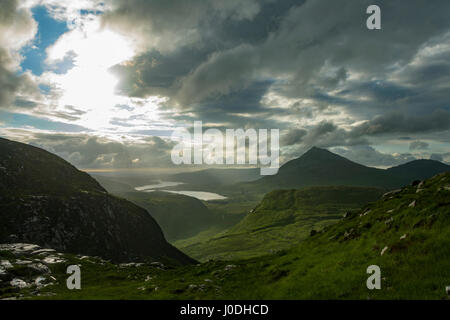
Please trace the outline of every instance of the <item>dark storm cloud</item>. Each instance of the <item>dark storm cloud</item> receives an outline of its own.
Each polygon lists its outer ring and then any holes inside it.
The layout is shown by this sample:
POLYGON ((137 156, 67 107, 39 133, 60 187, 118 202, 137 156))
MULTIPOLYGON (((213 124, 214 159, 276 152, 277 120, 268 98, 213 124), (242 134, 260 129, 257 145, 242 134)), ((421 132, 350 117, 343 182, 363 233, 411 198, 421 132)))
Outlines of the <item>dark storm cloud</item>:
POLYGON ((435 131, 444 131, 450 129, 450 112, 445 110, 440 109, 433 112, 422 115, 414 115, 397 112, 392 112, 379 116, 356 127, 352 130, 352 134, 356 136, 369 135, 377 135, 393 133, 419 133, 435 131))
POLYGON ((307 131, 303 129, 292 129, 282 136, 281 141, 280 140, 281 145, 286 146, 295 145, 293 144, 301 143, 303 138, 307 135, 307 131))
POLYGON ((367 144, 368 142, 364 137, 356 135, 351 132, 338 127, 337 125, 329 121, 323 121, 306 129, 293 129, 286 131, 288 132, 281 137, 281 146, 299 145, 301 149, 313 147, 314 146, 327 148, 339 145, 340 146, 349 146, 367 144))
MULTIPOLYGON (((428 79, 446 79, 447 61, 444 54, 438 57, 420 57, 420 63, 409 64, 425 44, 439 43, 449 29, 450 23, 447 15, 450 5, 449 1, 435 1, 433 6, 422 0, 404 2, 376 1, 382 8, 382 30, 378 32, 369 31, 365 26, 366 9, 373 1, 352 0, 343 2, 319 1, 179 1, 168 3, 164 1, 116 1, 113 9, 104 16, 105 24, 136 35, 148 50, 131 61, 115 68, 121 76, 120 91, 133 96, 160 95, 172 98, 168 106, 175 109, 188 109, 200 118, 204 116, 205 105, 222 110, 216 114, 219 122, 224 112, 233 113, 240 106, 223 108, 223 104, 210 104, 211 100, 222 99, 232 103, 244 90, 261 81, 272 81, 271 87, 278 87, 276 94, 291 98, 309 98, 318 105, 346 107, 357 119, 370 118, 395 108, 400 111, 443 108, 450 100, 447 88, 432 88, 424 81, 428 79), (406 66, 392 79, 388 79, 395 70, 392 66, 406 66), (433 17, 433 23, 419 23, 424 17, 433 17), (335 87, 343 87, 338 94, 329 94, 335 87), (362 79, 351 78, 352 73, 363 75, 362 79)), ((241 106, 252 106, 255 112, 261 109, 259 103, 241 104, 241 106)))

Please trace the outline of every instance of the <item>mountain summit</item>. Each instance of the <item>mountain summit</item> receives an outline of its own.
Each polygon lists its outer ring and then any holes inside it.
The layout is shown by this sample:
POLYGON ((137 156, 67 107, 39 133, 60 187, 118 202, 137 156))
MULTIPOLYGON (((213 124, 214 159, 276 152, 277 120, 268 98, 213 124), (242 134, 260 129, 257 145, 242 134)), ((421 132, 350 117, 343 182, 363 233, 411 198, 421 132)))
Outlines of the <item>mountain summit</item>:
POLYGON ((277 175, 264 177, 255 182, 245 184, 248 186, 253 186, 259 190, 268 191, 278 189, 292 189, 310 186, 335 186, 339 185, 346 186, 380 187, 389 189, 396 188, 409 183, 416 179, 423 179, 428 178, 438 173, 450 171, 450 166, 444 164, 436 161, 428 160, 418 160, 393 168, 387 170, 368 167, 357 163, 324 149, 313 147, 299 158, 292 160, 281 166, 277 175))
POLYGON ((110 195, 89 175, 80 171, 59 157, 38 148, 0 138, 0 243, 12 243, 16 242, 33 243, 60 251, 100 257, 120 262, 150 260, 154 261, 169 260, 183 265, 194 261, 169 244, 165 239, 159 226, 147 211, 128 201, 110 195))

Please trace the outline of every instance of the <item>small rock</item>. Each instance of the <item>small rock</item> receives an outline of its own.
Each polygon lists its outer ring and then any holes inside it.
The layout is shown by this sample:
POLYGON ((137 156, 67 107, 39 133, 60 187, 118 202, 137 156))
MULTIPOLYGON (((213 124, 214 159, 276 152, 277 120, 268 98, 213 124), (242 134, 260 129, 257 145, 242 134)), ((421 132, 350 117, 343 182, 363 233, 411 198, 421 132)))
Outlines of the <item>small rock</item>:
POLYGON ((49 268, 45 265, 41 263, 33 263, 28 266, 29 269, 31 269, 36 272, 42 274, 47 274, 51 272, 49 268))
POLYGON ((20 265, 25 265, 33 263, 31 262, 33 261, 25 260, 17 260, 16 259, 15 264, 20 265))
POLYGON ((400 239, 401 240, 402 240, 406 239, 407 235, 408 234, 405 234, 401 236, 400 239))
POLYGON ((156 266, 162 268, 166 267, 165 266, 163 263, 159 262, 153 262, 149 264, 152 266, 156 266))
POLYGON ((408 206, 408 207, 413 208, 416 206, 416 200, 412 201, 408 206))
POLYGON ((227 271, 231 270, 237 267, 236 265, 227 265, 225 268, 226 272, 227 271))
POLYGON ((40 287, 44 287, 47 282, 48 282, 47 278, 46 278, 42 276, 38 276, 35 280, 34 282, 37 287, 40 288, 40 287))
POLYGON ((17 288, 22 289, 30 287, 30 285, 21 279, 17 278, 14 279, 10 281, 10 285, 17 288))
POLYGON ((384 198, 390 196, 392 196, 401 192, 402 190, 403 189, 399 189, 395 190, 388 192, 384 194, 383 195, 382 197, 384 198))
POLYGON ((419 187, 416 191, 416 193, 419 193, 423 191, 423 189, 419 189, 419 187))
POLYGON ((59 257, 53 256, 50 256, 46 257, 43 261, 44 263, 49 264, 54 264, 66 262, 66 260, 59 257))
POLYGON ((0 265, 1 266, 5 269, 9 269, 13 268, 13 265, 7 260, 1 260, 0 265))
POLYGON ((381 252, 381 256, 385 255, 384 254, 388 249, 387 245, 386 247, 383 248, 381 252))
POLYGON ((384 224, 388 225, 392 223, 394 219, 393 218, 392 216, 391 218, 390 218, 384 222, 386 223, 384 224))
POLYGON ((123 263, 119 264, 119 267, 123 268, 128 267, 136 267, 139 265, 136 263, 123 263))
POLYGON ((396 210, 394 209, 390 209, 392 210, 388 210, 387 213, 392 213, 396 210))
POLYGON ((31 253, 33 255, 41 255, 46 254, 53 253, 56 251, 53 249, 38 249, 40 250, 36 250, 31 253))
POLYGON ((204 279, 204 282, 212 283, 213 281, 210 279, 204 279))

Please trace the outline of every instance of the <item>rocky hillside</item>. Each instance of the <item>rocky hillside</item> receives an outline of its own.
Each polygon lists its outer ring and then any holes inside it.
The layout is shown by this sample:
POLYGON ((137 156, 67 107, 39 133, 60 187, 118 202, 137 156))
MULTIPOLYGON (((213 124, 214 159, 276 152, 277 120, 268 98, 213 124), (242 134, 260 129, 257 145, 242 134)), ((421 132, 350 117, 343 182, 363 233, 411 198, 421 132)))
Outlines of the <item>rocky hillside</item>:
POLYGON ((147 211, 125 200, 110 195, 93 179, 85 173, 81 172, 59 157, 38 148, 0 138, 0 243, 24 242, 31 243, 65 252, 99 256, 117 261, 154 260, 164 259, 183 264, 194 261, 167 243, 159 226, 147 211))
POLYGON ((0 283, 0 298, 77 299, 231 299, 239 300, 280 299, 446 299, 450 299, 445 287, 449 287, 450 271, 450 257, 448 250, 450 243, 450 172, 421 182, 417 181, 410 185, 386 194, 378 201, 365 205, 359 210, 352 211, 337 223, 318 229, 290 249, 247 260, 221 261, 212 261, 194 266, 170 268, 158 264, 115 264, 95 258, 66 255, 42 251, 37 248, 25 248, 32 253, 21 256, 23 244, 12 247, 0 246, 0 277, 7 279, 0 283), (67 265, 80 264, 82 272, 82 290, 68 290, 65 282, 67 265), (381 290, 369 290, 366 285, 368 277, 367 268, 372 265, 380 266, 381 273, 381 290), (51 285, 38 287, 37 279, 43 272, 51 285), (41 264, 50 269, 49 274, 41 264))
POLYGON ((277 190, 266 194, 262 201, 255 207, 237 224, 225 232, 216 235, 209 239, 191 243, 176 242, 176 246, 199 261, 206 261, 210 259, 230 259, 256 257, 285 249, 291 248, 307 237, 313 229, 319 229, 339 221, 346 212, 357 210, 366 204, 379 199, 384 192, 380 189, 375 188, 332 186, 328 187, 310 187, 297 190, 277 190))

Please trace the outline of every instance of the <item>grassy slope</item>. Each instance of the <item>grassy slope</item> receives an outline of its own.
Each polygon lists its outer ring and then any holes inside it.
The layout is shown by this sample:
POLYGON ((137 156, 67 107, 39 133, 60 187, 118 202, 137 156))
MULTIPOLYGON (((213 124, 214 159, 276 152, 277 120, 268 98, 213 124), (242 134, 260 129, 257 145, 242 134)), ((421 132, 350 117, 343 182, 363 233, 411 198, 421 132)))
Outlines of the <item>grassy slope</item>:
POLYGON ((345 187, 312 187, 299 190, 280 190, 272 192, 265 196, 262 202, 238 224, 229 230, 220 232, 212 237, 208 238, 211 233, 203 233, 193 238, 175 242, 174 244, 189 255, 201 261, 212 259, 230 259, 255 257, 288 248, 307 237, 312 229, 320 229, 341 219, 343 214, 348 210, 359 208, 366 203, 377 199, 383 194, 381 190, 373 188, 345 187))
POLYGON ((170 241, 187 238, 193 236, 202 231, 207 230, 215 226, 222 228, 228 227, 238 222, 242 217, 242 215, 231 214, 227 215, 210 209, 200 200, 188 196, 173 194, 165 192, 154 192, 150 193, 138 192, 120 193, 120 195, 128 200, 133 202, 147 210, 161 227, 166 237, 170 241))
POLYGON ((300 243, 293 249, 262 257, 232 262, 233 267, 227 267, 228 263, 218 261, 173 269, 161 270, 147 266, 136 268, 120 268, 111 264, 100 265, 86 261, 73 260, 69 263, 82 263, 82 291, 68 291, 63 284, 66 276, 61 266, 57 277, 62 285, 45 289, 55 293, 54 299, 88 299, 92 298, 111 299, 187 299, 379 299, 447 299, 445 288, 450 278, 450 257, 448 250, 450 243, 450 172, 426 181, 422 191, 417 194, 417 187, 407 186, 402 192, 369 205, 358 212, 300 243), (380 266, 382 274, 382 289, 370 291, 366 287, 366 268, 373 264, 380 266), (384 247, 388 248, 383 255, 379 254, 384 247), (415 200, 415 207, 409 206, 415 200), (150 275, 149 281, 143 281, 150 275))

